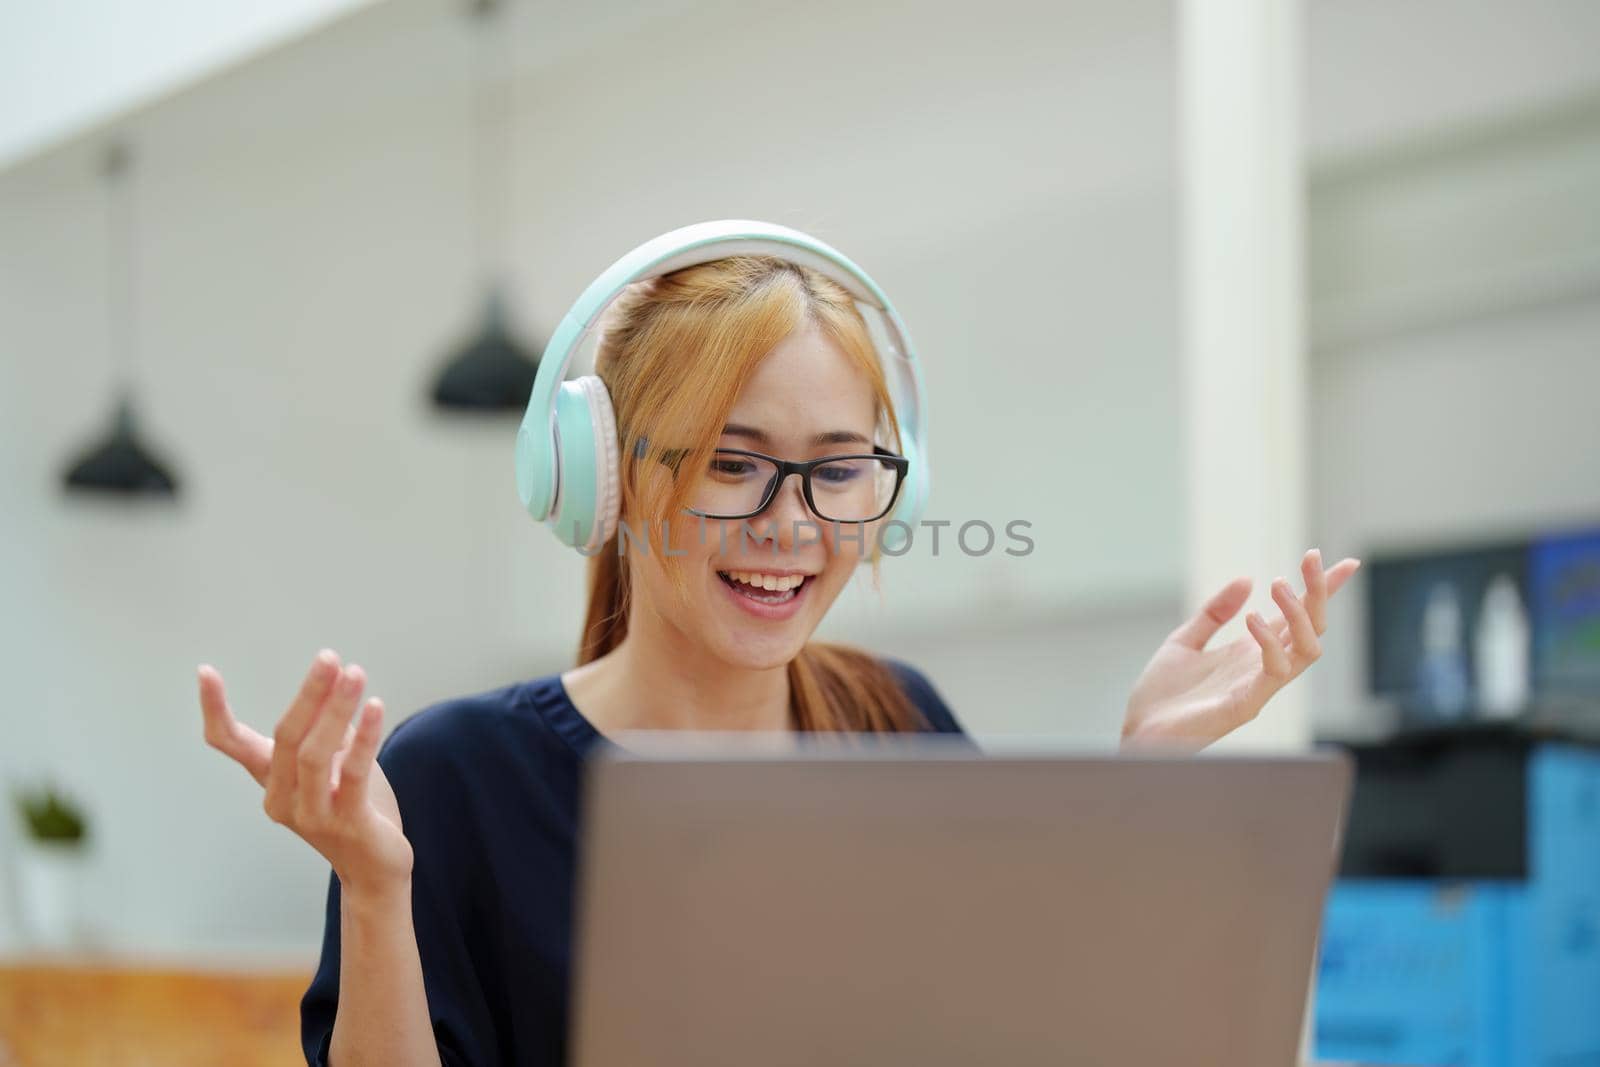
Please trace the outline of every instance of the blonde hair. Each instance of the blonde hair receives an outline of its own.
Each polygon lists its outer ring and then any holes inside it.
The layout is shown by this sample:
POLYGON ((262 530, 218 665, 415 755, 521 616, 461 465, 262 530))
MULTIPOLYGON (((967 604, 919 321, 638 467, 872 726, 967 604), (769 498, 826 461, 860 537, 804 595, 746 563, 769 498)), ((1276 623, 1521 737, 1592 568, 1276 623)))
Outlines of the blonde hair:
MULTIPOLYGON (((865 319, 844 288, 817 271, 770 255, 727 257, 632 284, 608 310, 596 354, 595 373, 607 384, 615 411, 619 444, 622 514, 643 520, 613 536, 589 561, 589 600, 579 651, 579 664, 590 662, 615 648, 627 634, 630 586, 627 554, 618 551, 616 537, 643 533, 682 513, 692 487, 691 480, 640 476, 662 470, 659 459, 678 469, 705 470, 741 389, 765 354, 798 328, 813 323, 865 374, 876 397, 878 439, 900 452, 900 432, 888 387, 865 319)), ((792 721, 797 729, 812 731, 902 731, 918 729, 922 721, 893 672, 875 656, 848 646, 812 641, 788 665, 792 721)), ((687 579, 675 558, 663 556, 663 562, 680 597, 687 579)), ((870 557, 876 581, 880 552, 874 544, 870 557)))

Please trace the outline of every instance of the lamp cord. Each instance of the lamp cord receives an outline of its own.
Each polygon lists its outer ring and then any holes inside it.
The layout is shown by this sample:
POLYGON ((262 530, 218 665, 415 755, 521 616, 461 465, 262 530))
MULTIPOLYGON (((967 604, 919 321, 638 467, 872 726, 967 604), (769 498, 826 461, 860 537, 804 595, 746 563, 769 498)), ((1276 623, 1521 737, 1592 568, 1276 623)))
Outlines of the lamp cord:
POLYGON ((507 0, 472 0, 472 13, 476 20, 474 48, 472 183, 474 202, 474 261, 485 290, 491 291, 502 282, 509 263, 508 228, 511 213, 512 119, 512 36, 505 24, 507 0))
POLYGON ((107 348, 117 404, 132 403, 137 359, 135 269, 136 230, 135 205, 132 189, 132 153, 125 143, 117 141, 107 149, 103 169, 106 187, 106 250, 107 348))

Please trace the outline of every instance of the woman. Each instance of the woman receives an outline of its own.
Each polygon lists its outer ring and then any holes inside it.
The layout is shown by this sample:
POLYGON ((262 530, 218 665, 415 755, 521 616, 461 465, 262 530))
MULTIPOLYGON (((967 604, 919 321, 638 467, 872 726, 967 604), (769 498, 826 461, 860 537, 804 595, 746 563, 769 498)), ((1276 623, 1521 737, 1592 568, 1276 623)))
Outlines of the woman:
MULTIPOLYGON (((227 706, 220 674, 203 665, 198 676, 207 741, 242 764, 265 789, 264 810, 314 846, 332 865, 322 962, 302 1003, 303 1045, 310 1064, 560 1064, 565 1063, 572 891, 582 758, 602 740, 632 729, 961 732, 935 688, 911 665, 808 639, 864 556, 878 566, 876 537, 905 476, 896 411, 864 319, 841 284, 808 266, 770 255, 741 253, 631 284, 609 310, 595 368, 611 396, 620 451, 620 527, 590 560, 589 604, 575 668, 434 706, 402 722, 380 747, 383 710, 358 667, 322 651, 269 740, 238 722, 227 706)), ((1206 641, 1244 605, 1250 580, 1232 581, 1162 644, 1134 688, 1127 707, 1124 742, 1168 741, 1199 748, 1253 717, 1273 693, 1318 657, 1326 601, 1359 565, 1348 559, 1325 572, 1315 550, 1305 556, 1303 597, 1280 578, 1272 592, 1283 616, 1271 623, 1251 613, 1248 637, 1208 651, 1206 641)))

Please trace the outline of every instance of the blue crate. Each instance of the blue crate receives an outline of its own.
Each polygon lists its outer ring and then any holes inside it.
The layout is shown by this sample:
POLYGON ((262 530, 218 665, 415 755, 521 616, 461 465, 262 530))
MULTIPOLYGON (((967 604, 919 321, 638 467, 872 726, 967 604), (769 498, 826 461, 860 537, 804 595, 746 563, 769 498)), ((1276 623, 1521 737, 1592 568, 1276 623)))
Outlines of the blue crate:
POLYGON ((1342 880, 1333 886, 1325 915, 1315 1005, 1316 1053, 1319 1059, 1435 1067, 1575 1067, 1600 1064, 1600 751, 1550 743, 1532 750, 1528 778, 1528 879, 1447 883, 1427 880, 1342 880))

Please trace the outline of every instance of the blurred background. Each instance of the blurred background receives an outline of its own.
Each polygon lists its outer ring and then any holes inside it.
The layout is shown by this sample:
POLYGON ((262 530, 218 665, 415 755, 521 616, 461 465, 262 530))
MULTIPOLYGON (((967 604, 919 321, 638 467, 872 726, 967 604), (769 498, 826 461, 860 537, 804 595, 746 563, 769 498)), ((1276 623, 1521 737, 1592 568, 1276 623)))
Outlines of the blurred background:
MULTIPOLYGON (((862 264, 895 300, 923 357, 931 414, 932 518, 950 520, 941 552, 885 561, 881 592, 862 574, 821 632, 917 662, 978 736, 1114 747, 1130 683, 1165 633, 1229 576, 1255 577, 1252 606, 1275 613, 1265 588, 1310 546, 1368 563, 1332 606, 1323 658, 1233 744, 1283 746, 1335 741, 1382 753, 1443 733, 1535 757, 1600 728, 1600 10, 1588 0, 1126 0, 895 2, 322 0, 77 2, 0 9, 0 535, 0 771, 17 817, 0 820, 0 955, 23 969, 56 958, 282 975, 269 1024, 316 959, 328 870, 320 856, 262 814, 258 786, 202 742, 194 666, 217 664, 238 715, 267 732, 321 646, 361 663, 396 720, 439 700, 571 666, 582 612, 583 561, 525 516, 512 483, 519 378, 585 284, 641 240, 695 220, 756 217, 813 232, 862 264), (963 555, 952 535, 966 521, 1030 523, 1031 555, 963 555)), ((1501 812, 1516 823, 1536 774, 1522 769, 1501 812)), ((1363 1051, 1337 1025, 1321 1037, 1328 1056, 1363 1051)), ((1499 1008, 1443 1008, 1467 1033, 1499 1008)), ((1593 949, 1600 922, 1587 911, 1570 937, 1593 949)), ((1436 856, 1403 874, 1432 879, 1455 869, 1436 856)), ((1567 895, 1592 904, 1600 868, 1567 895)), ((1365 873, 1395 876, 1396 845, 1365 873)))

